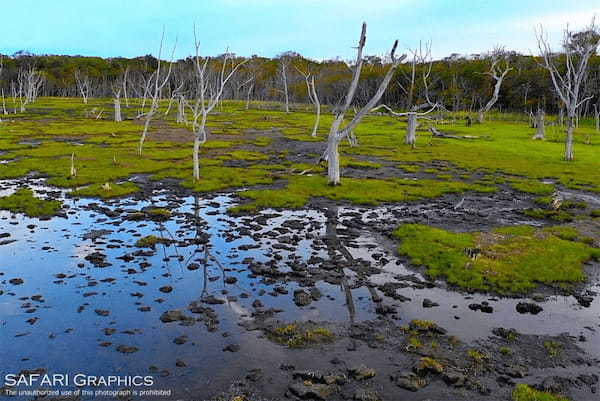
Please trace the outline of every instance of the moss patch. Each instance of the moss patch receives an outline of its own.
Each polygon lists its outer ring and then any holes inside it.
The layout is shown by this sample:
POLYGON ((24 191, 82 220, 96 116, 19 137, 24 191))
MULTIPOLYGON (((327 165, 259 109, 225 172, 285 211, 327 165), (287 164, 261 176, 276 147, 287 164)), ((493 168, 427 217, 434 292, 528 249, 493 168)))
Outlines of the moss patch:
POLYGON ((35 197, 32 190, 25 188, 21 188, 11 195, 4 197, 0 197, 0 209, 4 210, 8 210, 15 213, 22 213, 30 217, 53 216, 61 209, 62 205, 60 201, 52 200, 45 200, 35 197))
POLYGON ((409 257, 412 264, 425 266, 427 275, 433 278, 445 278, 449 283, 465 289, 484 291, 495 291, 506 294, 525 293, 533 289, 539 284, 567 286, 585 281, 582 263, 592 258, 600 258, 600 251, 576 240, 580 237, 566 236, 554 230, 544 230, 526 226, 519 226, 495 229, 491 232, 453 233, 440 229, 418 224, 407 224, 401 226, 394 232, 394 236, 401 241, 398 252, 409 257))
POLYGON ((311 197, 323 197, 335 200, 344 200, 359 204, 368 204, 375 205, 384 202, 392 202, 411 201, 426 198, 433 198, 448 193, 458 193, 470 190, 485 192, 494 191, 496 188, 456 181, 419 180, 401 179, 378 180, 374 179, 359 179, 345 178, 342 186, 328 186, 326 177, 318 176, 290 176, 286 188, 269 190, 252 190, 241 192, 240 196, 251 199, 251 203, 232 208, 231 211, 254 211, 258 209, 270 207, 287 208, 299 208, 304 206, 311 197))
POLYGON ((515 388, 512 393, 512 400, 515 401, 569 401, 568 398, 546 392, 543 392, 536 390, 525 384, 517 384, 515 388))

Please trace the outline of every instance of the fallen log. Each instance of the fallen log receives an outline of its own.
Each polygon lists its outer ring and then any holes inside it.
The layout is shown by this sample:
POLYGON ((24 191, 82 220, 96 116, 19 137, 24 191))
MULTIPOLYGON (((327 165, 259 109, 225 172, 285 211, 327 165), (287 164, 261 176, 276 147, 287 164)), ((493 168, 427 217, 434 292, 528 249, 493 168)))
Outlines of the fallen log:
POLYGON ((483 136, 463 135, 452 135, 443 133, 438 130, 434 127, 430 126, 429 129, 433 137, 441 138, 458 139, 488 139, 491 137, 487 136, 483 136))

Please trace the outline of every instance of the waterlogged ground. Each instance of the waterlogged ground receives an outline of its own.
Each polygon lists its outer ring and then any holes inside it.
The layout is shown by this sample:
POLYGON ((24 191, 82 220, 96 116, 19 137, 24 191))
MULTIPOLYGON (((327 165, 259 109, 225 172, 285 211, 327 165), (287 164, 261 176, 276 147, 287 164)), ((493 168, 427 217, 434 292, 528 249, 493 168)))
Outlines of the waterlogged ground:
MULTIPOLYGON (((105 201, 64 197, 63 191, 43 186, 44 180, 3 181, 0 196, 7 196, 26 183, 38 197, 59 199, 65 204, 64 215, 47 219, 30 218, 4 211, 0 212, 0 362, 0 376, 22 372, 104 375, 152 375, 155 389, 170 389, 172 395, 147 399, 233 399, 240 394, 255 394, 247 399, 357 399, 361 400, 433 399, 508 400, 516 383, 525 383, 567 394, 574 400, 590 400, 597 396, 600 349, 600 305, 593 295, 600 291, 597 262, 586 263, 589 281, 569 295, 543 287, 525 299, 464 292, 427 279, 396 252, 397 243, 388 234, 400 223, 425 223, 460 230, 484 230, 492 227, 521 224, 542 225, 517 211, 533 205, 531 196, 505 191, 488 194, 447 195, 435 200, 374 207, 336 206, 332 201, 314 200, 302 210, 264 210, 255 215, 231 216, 226 211, 240 201, 235 194, 195 196, 158 186, 151 195, 105 201), (155 208, 170 210, 170 215, 150 213, 155 208), (156 242, 153 246, 147 246, 150 234, 156 242), (542 308, 531 313, 530 304, 542 308)), ((591 205, 599 203, 598 196, 574 191, 569 196, 581 196, 591 205)))
MULTIPOLYGON (((600 194, 599 140, 592 121, 583 119, 575 134, 575 162, 562 161, 563 131, 558 121, 549 115, 545 141, 534 141, 525 115, 491 113, 483 124, 464 125, 464 113, 451 113, 429 122, 441 132, 470 140, 431 137, 424 124, 419 127, 416 149, 403 145, 405 122, 389 115, 368 115, 355 131, 359 146, 340 144, 342 186, 327 186, 326 166, 318 163, 333 116, 325 109, 316 138, 308 135, 315 116, 307 105, 296 105, 286 114, 278 104, 225 102, 209 117, 209 140, 200 151, 200 181, 191 179, 191 124, 175 124, 175 110, 164 100, 149 130, 142 157, 137 153, 143 107, 138 99, 123 108, 125 122, 112 122, 112 99, 91 99, 87 106, 78 99, 41 98, 23 112, 4 117, 0 129, 0 375, 74 374, 102 377, 150 376, 155 384, 142 390, 168 390, 166 396, 112 396, 107 399, 228 400, 522 400, 539 390, 581 401, 597 399, 600 352, 600 194)), ((92 379, 87 390, 134 390, 126 385, 107 386, 92 379)), ((17 389, 0 382, 1 393, 17 389)), ((551 401, 564 399, 544 394, 551 401)), ((88 395, 74 399, 99 399, 88 395)))

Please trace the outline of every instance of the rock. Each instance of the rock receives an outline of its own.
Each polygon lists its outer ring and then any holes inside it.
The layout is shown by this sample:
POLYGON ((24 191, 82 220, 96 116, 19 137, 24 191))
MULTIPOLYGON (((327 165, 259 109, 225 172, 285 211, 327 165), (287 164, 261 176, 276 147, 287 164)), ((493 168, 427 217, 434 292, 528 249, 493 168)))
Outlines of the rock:
POLYGON ((514 378, 523 378, 528 375, 528 371, 527 367, 517 365, 513 365, 508 367, 505 372, 509 377, 514 378))
POLYGON ((181 345, 186 343, 187 341, 187 336, 183 335, 185 336, 179 336, 174 339, 174 343, 178 345, 181 345))
POLYGON ((240 345, 236 344, 230 344, 226 346, 223 349, 224 352, 238 352, 240 349, 241 348, 240 345))
POLYGON ((101 309, 95 309, 95 313, 100 316, 104 316, 104 317, 109 315, 110 313, 110 311, 101 309))
POLYGON ((200 265, 196 263, 190 263, 187 267, 188 270, 193 271, 194 271, 200 268, 200 265))
POLYGON ((406 374, 398 376, 395 381, 396 385, 404 389, 415 392, 423 388, 428 384, 426 380, 422 378, 411 372, 411 373, 406 374))
POLYGON ((493 334, 504 339, 511 341, 517 338, 520 334, 519 332, 512 328, 511 329, 499 328, 494 328, 492 331, 493 334))
POLYGON ((414 367, 413 369, 417 374, 424 375, 428 373, 438 374, 442 373, 444 369, 441 363, 430 357, 422 357, 419 361, 414 367))
POLYGON ((363 389, 357 389, 353 395, 353 399, 359 401, 379 401, 380 397, 374 392, 369 390, 363 389))
POLYGON ((373 377, 376 375, 376 371, 374 369, 370 368, 365 365, 361 365, 350 368, 349 370, 348 370, 351 377, 352 377, 356 380, 365 380, 373 377))
POLYGON ((537 304, 534 303, 520 302, 516 305, 516 311, 522 314, 529 313, 535 315, 543 311, 543 308, 537 304))
POLYGON ((171 310, 165 312, 161 315, 160 320, 164 323, 172 322, 177 321, 193 320, 193 318, 184 315, 182 311, 180 310, 171 310))
POLYGON ((447 372, 442 375, 442 378, 447 385, 451 385, 455 387, 462 387, 464 386, 467 379, 467 378, 464 374, 456 372, 447 372))
POLYGON ((178 367, 184 367, 188 366, 186 364, 183 360, 179 359, 177 359, 175 365, 178 367))
POLYGON ((225 278, 224 281, 227 284, 235 284, 237 282, 237 278, 235 277, 229 276, 225 278))
POLYGON ((431 299, 425 298, 422 303, 423 308, 430 308, 439 306, 439 304, 430 300, 431 299))
POLYGON ((591 307, 590 306, 593 301, 593 297, 589 296, 575 296, 576 299, 580 305, 587 308, 587 307, 591 307))
POLYGON ((14 278, 9 280, 9 283, 13 285, 20 285, 24 283, 24 280, 20 278, 14 278))
POLYGON ((168 293, 172 292, 173 288, 174 287, 170 286, 166 285, 168 286, 163 286, 159 288, 159 291, 164 293, 168 293))
POLYGON ((211 295, 204 297, 202 300, 204 303, 213 305, 214 304, 224 304, 225 302, 225 300, 218 298, 212 295, 211 295))
POLYGON ((119 345, 116 349, 119 352, 128 354, 130 353, 134 353, 138 351, 138 348, 134 346, 119 345))
POLYGON ((324 384, 314 383, 306 382, 308 383, 295 383, 289 386, 290 392, 301 399, 306 399, 327 400, 335 392, 335 388, 336 387, 324 384))
POLYGON ((303 290, 299 289, 294 291, 294 301, 297 306, 305 306, 309 305, 312 301, 313 300, 310 294, 303 290))
POLYGON ((248 370, 248 374, 246 375, 246 379, 253 382, 257 382, 263 378, 263 373, 262 369, 258 368, 248 370))
POLYGON ((261 308, 263 307, 263 303, 258 299, 257 298, 254 302, 253 300, 252 306, 255 308, 261 308))

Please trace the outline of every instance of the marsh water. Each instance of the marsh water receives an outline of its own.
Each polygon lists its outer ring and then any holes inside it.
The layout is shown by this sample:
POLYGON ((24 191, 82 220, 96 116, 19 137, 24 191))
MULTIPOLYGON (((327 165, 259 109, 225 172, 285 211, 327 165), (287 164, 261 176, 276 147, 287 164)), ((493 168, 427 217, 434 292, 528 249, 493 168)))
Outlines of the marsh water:
MULTIPOLYGON (((109 201, 73 199, 44 186, 42 181, 31 181, 30 186, 43 198, 50 191, 67 205, 66 216, 43 220, 0 211, 0 233, 8 233, 0 249, 0 376, 43 367, 48 374, 79 373, 90 375, 153 375, 156 389, 175 389, 173 398, 209 397, 258 364, 278 366, 291 358, 289 350, 267 339, 260 330, 248 330, 256 300, 273 309, 281 322, 310 321, 344 324, 385 318, 376 311, 382 302, 395 308, 394 318, 400 326, 414 319, 433 320, 463 341, 485 341, 494 327, 510 327, 524 333, 554 335, 566 332, 582 340, 577 344, 593 357, 600 358, 600 305, 596 299, 589 307, 581 306, 573 296, 546 294, 536 301, 544 310, 536 315, 517 313, 516 306, 522 299, 463 293, 430 281, 418 272, 403 265, 394 253, 394 242, 374 230, 370 224, 391 219, 390 206, 366 208, 345 206, 287 211, 264 210, 256 216, 230 216, 225 211, 237 202, 234 194, 197 197, 159 191, 147 199, 127 198, 109 201), (344 269, 342 283, 325 279, 313 283, 322 295, 308 305, 298 306, 294 301, 294 291, 304 284, 285 273, 309 274, 313 264, 341 256, 370 267, 368 275, 358 269, 344 269), (189 306, 199 304, 211 309, 194 322, 162 322, 164 312, 181 310, 190 316, 189 306), (164 221, 127 218, 151 206, 171 210, 171 216, 164 221), (151 234, 166 241, 151 248, 136 248, 136 240, 151 234), (283 274, 266 278, 248 268, 251 264, 275 268, 283 274), (398 297, 390 298, 380 290, 384 283, 403 283, 397 290, 398 297), (493 308, 492 314, 468 308, 483 301, 493 308), (425 298, 438 306, 423 308, 425 298), (231 344, 238 346, 234 352, 223 351, 231 344), (356 226, 357 216, 366 225, 356 226)), ((0 195, 8 195, 16 189, 17 182, 4 181, 0 195)), ((587 291, 600 291, 597 277, 592 276, 587 291)))

